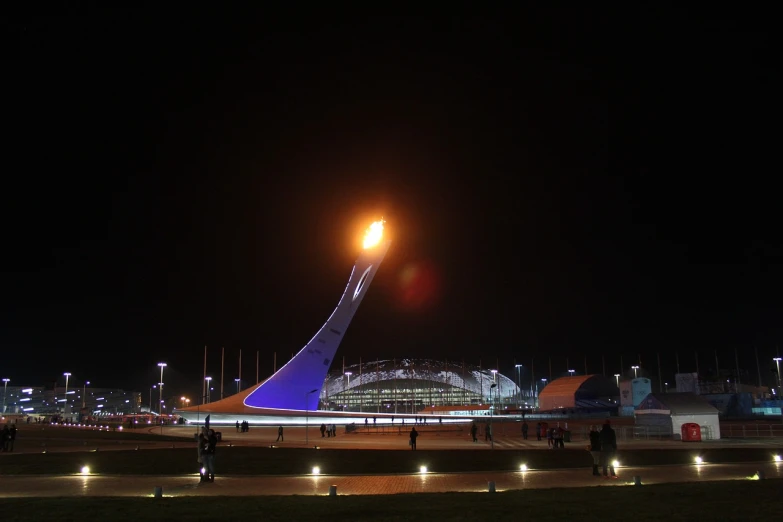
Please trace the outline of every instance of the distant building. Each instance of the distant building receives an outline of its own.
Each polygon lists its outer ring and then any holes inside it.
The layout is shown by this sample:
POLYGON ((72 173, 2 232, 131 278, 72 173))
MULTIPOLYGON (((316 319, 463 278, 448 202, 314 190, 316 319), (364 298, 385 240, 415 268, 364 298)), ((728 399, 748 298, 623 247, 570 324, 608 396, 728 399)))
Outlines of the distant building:
POLYGON ((618 390, 614 379, 607 378, 601 375, 582 375, 563 377, 556 379, 547 385, 539 394, 539 411, 546 411, 565 409, 604 409, 617 407, 615 400, 618 394, 618 390))
POLYGON ((682 424, 693 423, 700 425, 702 440, 720 440, 719 411, 712 405, 704 397, 690 393, 650 393, 635 409, 635 424, 642 426, 659 426, 667 429, 675 440, 681 438, 682 424))

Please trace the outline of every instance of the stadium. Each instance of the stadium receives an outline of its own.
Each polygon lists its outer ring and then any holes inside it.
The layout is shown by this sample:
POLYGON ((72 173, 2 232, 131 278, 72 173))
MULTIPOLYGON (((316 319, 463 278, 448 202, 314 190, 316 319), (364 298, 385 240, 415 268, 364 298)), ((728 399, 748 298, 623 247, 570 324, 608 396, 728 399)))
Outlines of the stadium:
POLYGON ((319 409, 335 411, 391 413, 415 413, 427 407, 480 405, 489 403, 491 399, 496 409, 512 405, 524 404, 528 398, 522 394, 514 381, 494 370, 474 366, 424 359, 394 359, 368 362, 360 365, 346 366, 343 372, 330 372, 324 381, 319 402, 319 409))

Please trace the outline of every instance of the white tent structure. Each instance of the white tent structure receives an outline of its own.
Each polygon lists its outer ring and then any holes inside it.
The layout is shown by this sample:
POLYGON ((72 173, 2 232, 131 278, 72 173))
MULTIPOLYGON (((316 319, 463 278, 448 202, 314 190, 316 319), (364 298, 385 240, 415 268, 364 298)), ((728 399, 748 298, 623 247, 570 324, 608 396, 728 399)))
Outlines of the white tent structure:
POLYGON ((693 423, 700 425, 702 440, 720 440, 720 430, 718 410, 703 397, 690 393, 649 393, 635 409, 635 424, 645 426, 660 426, 670 428, 673 439, 681 439, 682 424, 693 423))

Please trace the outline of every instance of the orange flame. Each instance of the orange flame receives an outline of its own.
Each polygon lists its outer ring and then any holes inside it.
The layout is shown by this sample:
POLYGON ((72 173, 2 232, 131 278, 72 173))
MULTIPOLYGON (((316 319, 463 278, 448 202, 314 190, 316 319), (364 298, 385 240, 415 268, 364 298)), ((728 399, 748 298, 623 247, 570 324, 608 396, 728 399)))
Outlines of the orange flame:
POLYGON ((368 228, 365 234, 363 242, 363 248, 366 249, 371 248, 377 245, 381 240, 383 235, 384 221, 380 220, 372 223, 368 228))

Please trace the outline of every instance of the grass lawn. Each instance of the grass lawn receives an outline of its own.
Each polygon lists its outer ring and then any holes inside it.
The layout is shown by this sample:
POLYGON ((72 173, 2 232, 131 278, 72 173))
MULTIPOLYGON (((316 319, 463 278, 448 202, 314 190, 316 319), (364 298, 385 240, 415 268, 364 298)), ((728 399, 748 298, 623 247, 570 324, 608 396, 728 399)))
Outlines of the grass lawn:
POLYGON ((779 519, 782 503, 780 496, 782 482, 778 480, 766 480, 656 485, 637 487, 603 487, 561 490, 556 489, 500 492, 496 494, 482 493, 456 493, 372 496, 211 497, 155 498, 13 498, 0 501, 3 521, 66 521, 105 520, 114 522, 146 520, 185 521, 253 521, 257 520, 294 522, 326 519, 330 521, 365 520, 374 522, 393 521, 500 521, 513 520, 603 522, 616 520, 642 522, 714 520, 723 522, 779 519))
MULTIPOLYGON (((592 461, 590 455, 584 450, 575 449, 560 451, 532 450, 509 451, 461 450, 341 450, 337 449, 319 450, 302 448, 230 447, 224 445, 219 447, 217 457, 222 475, 296 475, 308 472, 315 465, 319 465, 325 474, 374 474, 409 473, 424 465, 439 472, 514 471, 524 462, 530 469, 545 469, 589 467, 592 461)), ((31 453, 27 454, 0 454, 0 475, 31 474, 73 474, 87 464, 94 473, 115 474, 175 475, 194 473, 198 467, 195 443, 175 444, 175 448, 128 450, 31 453)), ((637 466, 663 464, 691 464, 696 453, 686 450, 637 450, 618 453, 618 458, 624 466, 637 466)), ((769 462, 772 458, 772 451, 761 448, 744 448, 740 449, 717 449, 699 453, 708 462, 717 463, 740 462, 769 462)))

